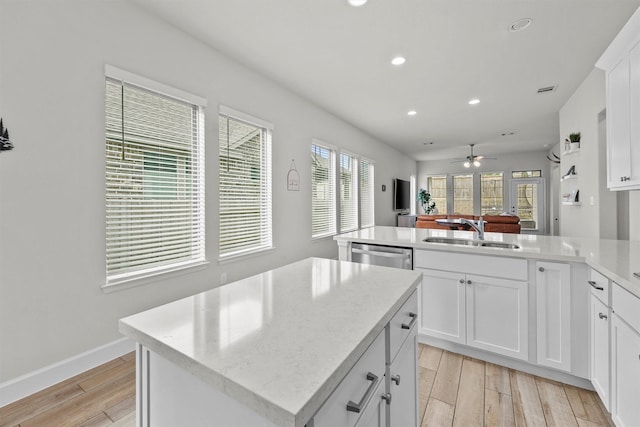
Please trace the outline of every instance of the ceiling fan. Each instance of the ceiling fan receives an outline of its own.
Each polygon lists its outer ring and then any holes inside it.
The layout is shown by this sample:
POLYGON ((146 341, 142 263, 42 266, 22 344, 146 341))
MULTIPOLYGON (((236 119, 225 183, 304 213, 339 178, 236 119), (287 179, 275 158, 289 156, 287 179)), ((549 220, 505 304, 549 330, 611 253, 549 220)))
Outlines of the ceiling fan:
POLYGON ((496 159, 496 158, 474 155, 473 149, 476 144, 469 144, 470 148, 470 155, 466 156, 466 158, 462 159, 457 159, 451 163, 456 163, 462 161, 465 168, 469 168, 472 164, 476 167, 479 167, 481 165, 480 160, 485 159, 496 159))

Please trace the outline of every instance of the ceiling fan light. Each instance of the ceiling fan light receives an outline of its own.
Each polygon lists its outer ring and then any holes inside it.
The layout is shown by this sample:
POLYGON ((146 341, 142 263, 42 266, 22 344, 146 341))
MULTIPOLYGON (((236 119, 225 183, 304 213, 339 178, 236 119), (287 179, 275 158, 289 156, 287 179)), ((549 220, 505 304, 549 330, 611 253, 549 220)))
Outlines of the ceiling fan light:
POLYGON ((479 161, 478 160, 474 160, 474 162, 473 163, 475 167, 479 167, 481 165, 479 161))
POLYGON ((468 160, 464 162, 463 165, 465 168, 469 168, 471 164, 468 160))

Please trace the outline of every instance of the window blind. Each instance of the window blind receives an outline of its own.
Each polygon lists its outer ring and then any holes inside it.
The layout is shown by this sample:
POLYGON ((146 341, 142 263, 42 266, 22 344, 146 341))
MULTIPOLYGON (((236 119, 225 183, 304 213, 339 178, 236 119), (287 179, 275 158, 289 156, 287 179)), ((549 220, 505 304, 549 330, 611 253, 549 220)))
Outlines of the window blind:
POLYGON ((473 174, 467 174, 463 175, 453 175, 453 209, 455 214, 462 214, 473 215, 474 209, 473 174))
POLYGON ((360 171, 359 175, 360 179, 360 189, 359 193, 360 197, 360 226, 363 227, 373 226, 375 222, 374 217, 374 164, 370 161, 366 159, 360 159, 360 171))
POLYGON ((433 202, 435 202, 436 213, 441 214, 447 214, 448 211, 447 206, 447 175, 441 175, 439 176, 428 176, 428 183, 427 187, 430 194, 433 202))
POLYGON ((480 198, 481 206, 481 215, 500 215, 503 211, 503 202, 504 198, 503 191, 503 172, 494 172, 492 173, 481 173, 480 176, 481 194, 480 198))
POLYGON ((220 222, 220 257, 223 258, 272 247, 272 210, 271 177, 272 173, 271 146, 271 128, 259 125, 224 114, 219 115, 219 184, 220 222))
POLYGON ((357 159, 353 156, 344 153, 340 153, 340 231, 345 232, 354 230, 358 228, 358 202, 357 159))
POLYGON ((336 234, 336 184, 335 151, 323 146, 314 143, 311 147, 311 181, 312 203, 312 238, 318 238, 336 234))
POLYGON ((129 83, 107 77, 105 110, 106 136, 106 267, 108 284, 199 262, 205 259, 204 200, 204 131, 203 108, 129 83))

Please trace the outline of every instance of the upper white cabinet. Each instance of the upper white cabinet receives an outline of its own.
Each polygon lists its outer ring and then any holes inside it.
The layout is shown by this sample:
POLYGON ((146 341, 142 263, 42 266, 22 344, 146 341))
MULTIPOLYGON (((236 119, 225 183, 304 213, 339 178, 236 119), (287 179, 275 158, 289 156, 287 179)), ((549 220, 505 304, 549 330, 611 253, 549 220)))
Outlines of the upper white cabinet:
POLYGON ((631 18, 595 65, 606 71, 607 142, 607 167, 608 187, 612 190, 623 190, 640 189, 640 12, 637 11, 631 18))

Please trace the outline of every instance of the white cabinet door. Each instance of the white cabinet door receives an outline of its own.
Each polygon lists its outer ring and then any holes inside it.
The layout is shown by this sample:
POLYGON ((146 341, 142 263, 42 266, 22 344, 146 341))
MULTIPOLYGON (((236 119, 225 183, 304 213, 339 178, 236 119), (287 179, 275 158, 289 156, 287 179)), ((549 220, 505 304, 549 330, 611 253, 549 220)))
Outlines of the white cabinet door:
POLYGON ((423 276, 421 287, 421 305, 420 332, 435 337, 464 344, 466 343, 465 322, 465 275, 457 273, 417 268, 414 270, 422 272, 423 276))
POLYGON ((389 427, 394 426, 398 426, 415 427, 419 425, 418 421, 417 382, 417 328, 414 327, 411 334, 404 343, 394 361, 390 366, 388 372, 389 392, 391 396, 391 401, 389 407, 389 427))
POLYGON ((611 326, 612 364, 612 407, 611 411, 614 422, 619 427, 637 427, 640 423, 640 335, 614 313, 611 326))
POLYGON ((608 187, 612 189, 619 188, 626 184, 624 177, 630 176, 629 161, 630 133, 630 101, 629 86, 630 82, 629 57, 625 55, 607 74, 607 128, 608 132, 607 139, 608 187))
POLYGON ((492 278, 467 274, 465 283, 466 289, 466 301, 467 317, 466 322, 467 344, 471 346, 511 357, 528 360, 528 287, 527 282, 492 278))
POLYGON ((566 264, 537 261, 536 266, 537 343, 537 364, 571 372, 571 281, 570 266, 566 264))
POLYGON ((635 189, 640 188, 640 44, 638 42, 630 52, 629 58, 630 76, 630 88, 629 92, 630 100, 630 133, 628 158, 629 166, 629 180, 622 182, 626 185, 635 189))
POLYGON ((591 319, 590 324, 591 346, 591 380, 594 387, 606 408, 610 409, 610 370, 609 320, 610 316, 608 307, 593 294, 590 296, 591 302, 591 308, 590 313, 591 319))
POLYGON ((373 393, 373 397, 372 399, 363 412, 355 427, 388 427, 386 421, 387 416, 386 415, 388 406, 383 398, 385 387, 384 381, 381 381, 373 393))

